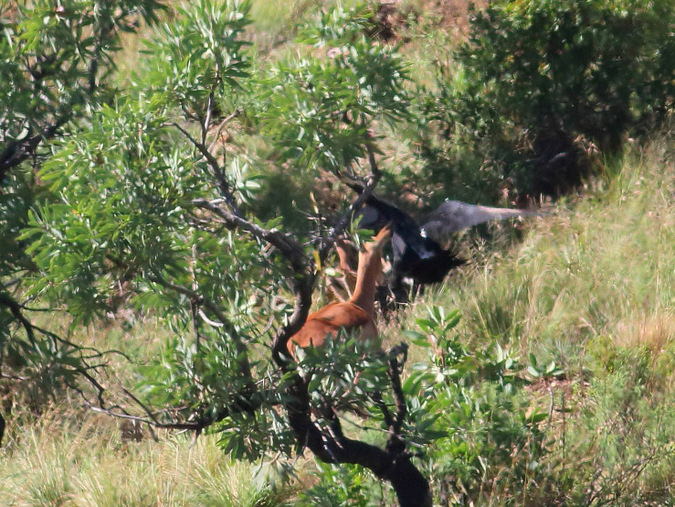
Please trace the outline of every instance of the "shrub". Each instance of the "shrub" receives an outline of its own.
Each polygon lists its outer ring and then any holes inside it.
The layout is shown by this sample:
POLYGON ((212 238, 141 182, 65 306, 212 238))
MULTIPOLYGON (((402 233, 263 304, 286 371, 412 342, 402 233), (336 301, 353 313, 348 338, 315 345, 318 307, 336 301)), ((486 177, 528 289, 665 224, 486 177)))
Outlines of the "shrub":
POLYGON ((589 165, 588 153, 597 148, 604 154, 618 153, 626 135, 638 134, 660 123, 672 109, 674 46, 669 31, 673 21, 673 10, 669 2, 658 0, 653 2, 596 0, 583 2, 568 0, 515 2, 502 0, 473 15, 470 39, 460 47, 457 57, 463 79, 458 90, 456 81, 450 85, 447 68, 439 73, 440 94, 427 107, 426 115, 441 122, 441 132, 460 138, 503 178, 513 177, 520 191, 555 194, 578 183, 589 165))
POLYGON ((436 488, 439 505, 470 504, 489 497, 500 499, 500 506, 547 494, 541 488, 547 471, 544 458, 550 452, 547 432, 551 416, 538 408, 523 388, 533 379, 552 378, 561 374, 554 363, 539 369, 534 354, 530 356, 530 365, 527 369, 512 353, 493 341, 485 346, 472 350, 463 345, 453 330, 459 321, 459 311, 446 314, 442 308, 431 308, 428 317, 415 319, 422 333, 409 332, 415 343, 425 347, 429 355, 428 362, 415 364, 404 386, 411 400, 410 410, 416 425, 410 431, 421 441, 431 441, 425 462, 436 488), (514 496, 513 491, 521 491, 522 495, 514 496))

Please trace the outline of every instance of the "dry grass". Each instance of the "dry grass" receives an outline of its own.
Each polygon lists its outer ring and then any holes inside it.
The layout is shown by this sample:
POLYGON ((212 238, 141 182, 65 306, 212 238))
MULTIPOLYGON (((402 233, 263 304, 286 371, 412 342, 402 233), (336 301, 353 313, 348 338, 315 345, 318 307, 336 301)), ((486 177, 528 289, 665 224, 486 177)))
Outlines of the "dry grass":
POLYGON ((45 414, 35 425, 25 427, 0 452, 0 506, 52 506, 56 505, 77 507, 142 506, 282 506, 295 492, 287 486, 274 491, 254 465, 231 462, 217 446, 215 436, 204 436, 193 442, 189 435, 160 434, 157 442, 147 437, 140 442, 123 441, 116 420, 91 415, 81 418, 70 412, 56 409, 45 414))
POLYGON ((667 142, 661 141, 629 156, 615 174, 592 183, 597 188, 575 202, 560 202, 554 214, 529 222, 530 231, 522 243, 516 245, 503 261, 497 252, 482 265, 472 264, 463 273, 430 296, 431 303, 460 308, 464 317, 463 331, 469 341, 479 342, 496 338, 504 344, 517 347, 523 355, 534 350, 575 362, 584 356, 575 352, 596 335, 610 336, 618 345, 654 335, 653 340, 672 341, 673 290, 675 283, 675 236, 672 188, 675 171, 667 154, 667 142), (641 323, 645 329, 632 339, 627 333, 641 323))

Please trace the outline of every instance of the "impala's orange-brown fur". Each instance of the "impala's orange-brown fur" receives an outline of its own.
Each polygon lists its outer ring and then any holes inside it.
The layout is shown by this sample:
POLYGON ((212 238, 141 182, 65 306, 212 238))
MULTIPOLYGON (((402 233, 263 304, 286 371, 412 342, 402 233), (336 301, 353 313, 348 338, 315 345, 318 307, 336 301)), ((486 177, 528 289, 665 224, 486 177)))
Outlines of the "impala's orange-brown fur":
POLYGON ((366 243, 360 252, 356 282, 354 290, 349 300, 345 302, 332 303, 309 315, 305 324, 288 342, 289 353, 295 358, 295 347, 322 346, 327 336, 336 336, 341 328, 347 330, 361 329, 360 337, 364 339, 377 337, 377 330, 373 319, 374 313, 374 304, 376 284, 382 272, 381 255, 382 249, 391 236, 391 227, 384 227, 372 242, 366 243))

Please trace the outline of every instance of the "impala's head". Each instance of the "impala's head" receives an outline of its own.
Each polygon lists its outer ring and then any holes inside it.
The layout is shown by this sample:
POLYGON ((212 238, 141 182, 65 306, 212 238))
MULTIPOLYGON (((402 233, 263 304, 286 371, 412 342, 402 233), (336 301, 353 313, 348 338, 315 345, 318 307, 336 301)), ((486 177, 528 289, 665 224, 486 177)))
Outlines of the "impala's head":
POLYGON ((370 241, 362 245, 359 254, 359 261, 356 284, 351 300, 367 312, 372 317, 374 309, 374 301, 376 285, 382 274, 381 252, 383 247, 390 238, 392 233, 391 226, 387 225, 370 241))
POLYGON ((380 252, 387 242, 391 237, 392 233, 392 225, 388 224, 380 230, 380 232, 370 241, 364 244, 361 250, 369 253, 380 252))

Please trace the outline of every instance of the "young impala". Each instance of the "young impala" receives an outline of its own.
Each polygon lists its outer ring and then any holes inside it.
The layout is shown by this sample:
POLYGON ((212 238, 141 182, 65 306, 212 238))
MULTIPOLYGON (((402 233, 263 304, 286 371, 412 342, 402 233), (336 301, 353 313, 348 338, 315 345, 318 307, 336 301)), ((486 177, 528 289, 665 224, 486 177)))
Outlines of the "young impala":
POLYGON ((391 236, 391 228, 387 225, 375 236, 371 242, 364 244, 359 254, 357 276, 355 286, 351 296, 346 302, 332 303, 309 315, 305 324, 288 342, 288 349, 291 355, 295 357, 295 347, 322 346, 327 336, 335 337, 341 328, 347 331, 361 329, 359 336, 363 339, 373 338, 377 336, 377 330, 373 319, 376 285, 382 270, 381 255, 382 249, 391 236))

